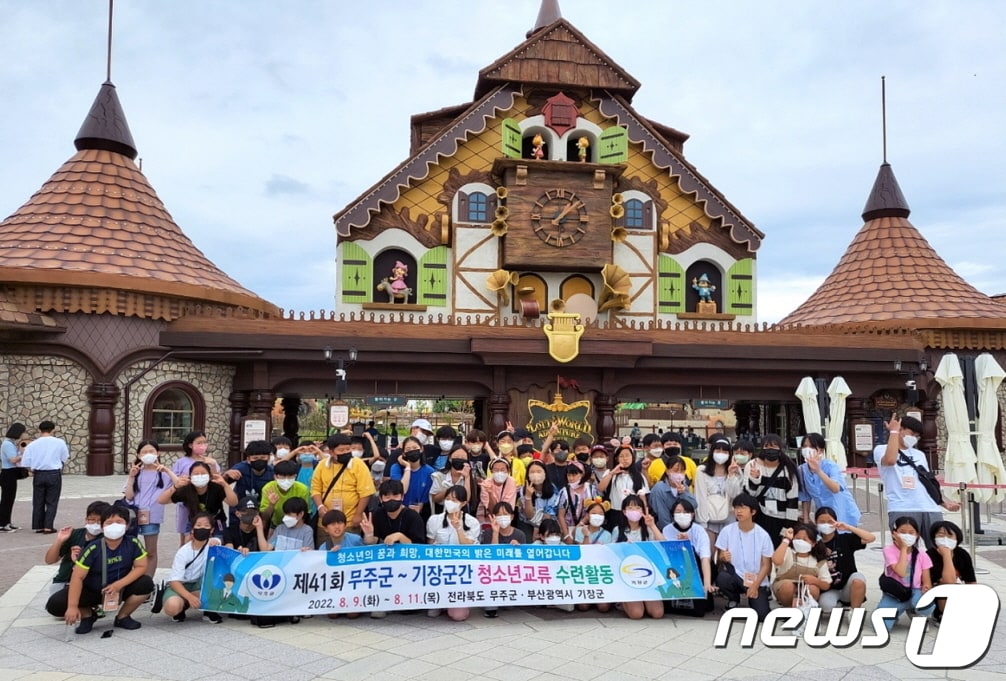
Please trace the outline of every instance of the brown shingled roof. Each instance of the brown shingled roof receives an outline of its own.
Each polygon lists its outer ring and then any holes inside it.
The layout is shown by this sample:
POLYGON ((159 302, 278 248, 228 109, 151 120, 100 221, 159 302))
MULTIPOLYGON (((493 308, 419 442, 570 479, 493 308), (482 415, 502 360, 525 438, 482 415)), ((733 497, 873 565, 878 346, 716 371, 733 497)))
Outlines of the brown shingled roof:
POLYGON ((279 310, 224 274, 198 250, 175 223, 143 174, 127 156, 106 149, 84 148, 63 164, 28 202, 0 224, 0 281, 58 285, 93 286, 142 292, 245 307, 274 314, 279 310))
POLYGON ((908 219, 909 209, 889 165, 885 164, 881 169, 864 211, 865 223, 829 276, 807 301, 779 322, 780 325, 811 325, 864 323, 874 326, 893 326, 918 329, 970 327, 979 319, 983 328, 1006 328, 1006 306, 975 289, 957 274, 936 252, 908 219))
POLYGON ((51 332, 62 332, 66 330, 58 324, 52 317, 32 311, 26 311, 10 300, 4 293, 0 291, 0 329, 6 329, 29 330, 51 332))

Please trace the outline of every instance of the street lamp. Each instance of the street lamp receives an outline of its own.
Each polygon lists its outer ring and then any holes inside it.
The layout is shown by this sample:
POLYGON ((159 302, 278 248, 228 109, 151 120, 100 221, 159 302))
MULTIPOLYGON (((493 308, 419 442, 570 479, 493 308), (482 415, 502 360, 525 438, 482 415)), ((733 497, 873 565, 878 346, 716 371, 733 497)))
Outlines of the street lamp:
POLYGON ((342 394, 347 392, 347 374, 346 367, 354 363, 358 357, 358 352, 356 348, 352 347, 348 349, 348 360, 339 357, 337 358, 331 346, 326 346, 323 350, 323 357, 326 362, 332 363, 336 363, 336 387, 337 399, 341 399, 342 394))

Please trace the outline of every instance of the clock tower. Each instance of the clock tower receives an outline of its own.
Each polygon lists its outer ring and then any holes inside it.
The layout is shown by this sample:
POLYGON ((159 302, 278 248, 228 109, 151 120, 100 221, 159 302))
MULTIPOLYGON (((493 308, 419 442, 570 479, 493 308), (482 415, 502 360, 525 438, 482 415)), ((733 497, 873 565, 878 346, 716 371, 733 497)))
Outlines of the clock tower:
POLYGON ((599 272, 604 265, 612 261, 612 200, 615 182, 624 170, 624 165, 502 158, 496 161, 493 168, 494 177, 505 189, 498 214, 499 219, 506 222, 505 234, 502 238, 502 268, 515 270, 599 272))

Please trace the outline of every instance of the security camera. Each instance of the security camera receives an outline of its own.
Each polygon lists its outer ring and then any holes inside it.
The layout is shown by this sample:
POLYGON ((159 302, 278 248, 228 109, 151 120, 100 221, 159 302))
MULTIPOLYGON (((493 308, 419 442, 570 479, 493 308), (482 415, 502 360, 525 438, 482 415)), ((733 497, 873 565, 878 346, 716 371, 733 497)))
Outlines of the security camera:
POLYGON ((916 389, 917 385, 915 380, 907 380, 905 383, 906 388, 910 390, 912 390, 916 389))

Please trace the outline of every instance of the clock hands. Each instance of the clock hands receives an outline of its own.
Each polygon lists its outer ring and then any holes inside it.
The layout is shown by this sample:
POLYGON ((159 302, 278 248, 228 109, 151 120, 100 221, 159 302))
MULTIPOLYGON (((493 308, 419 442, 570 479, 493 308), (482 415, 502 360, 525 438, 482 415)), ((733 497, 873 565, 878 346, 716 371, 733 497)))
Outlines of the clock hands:
POLYGON ((564 219, 576 206, 576 203, 570 202, 551 220, 551 224, 557 226, 561 223, 564 219))

